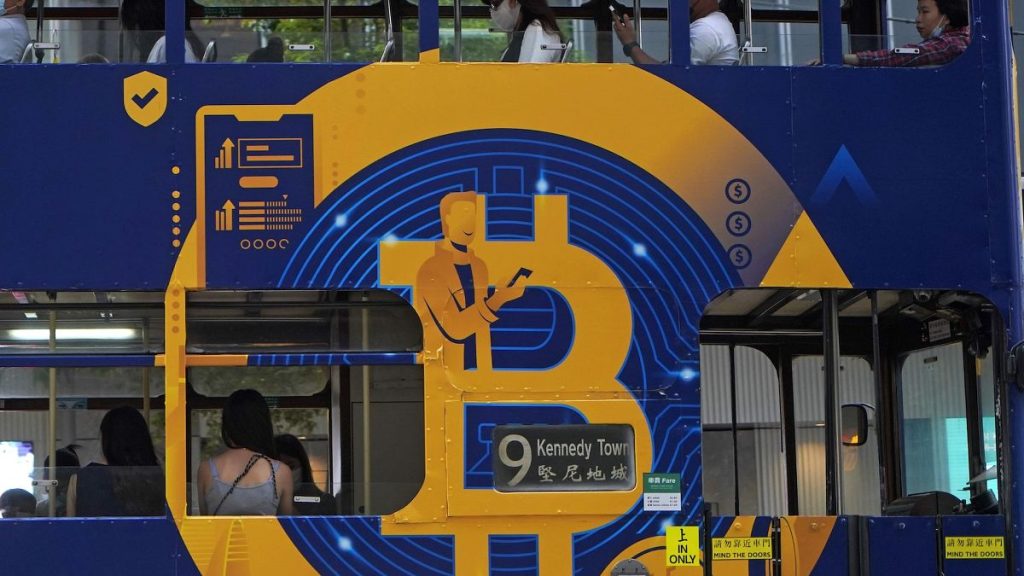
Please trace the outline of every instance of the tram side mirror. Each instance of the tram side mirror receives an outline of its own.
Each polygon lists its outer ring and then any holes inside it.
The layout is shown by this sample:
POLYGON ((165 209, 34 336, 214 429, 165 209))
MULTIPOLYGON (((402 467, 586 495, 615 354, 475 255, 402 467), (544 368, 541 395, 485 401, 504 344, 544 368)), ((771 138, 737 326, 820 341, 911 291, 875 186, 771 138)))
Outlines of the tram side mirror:
POLYGON ((864 405, 860 404, 846 404, 841 407, 841 441, 844 446, 860 446, 866 443, 868 431, 868 416, 864 405))

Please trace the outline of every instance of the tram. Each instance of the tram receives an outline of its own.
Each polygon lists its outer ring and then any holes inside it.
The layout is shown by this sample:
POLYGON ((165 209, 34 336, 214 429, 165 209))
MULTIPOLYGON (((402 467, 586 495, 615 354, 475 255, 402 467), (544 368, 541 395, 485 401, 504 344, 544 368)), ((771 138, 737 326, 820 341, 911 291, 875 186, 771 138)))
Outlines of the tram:
POLYGON ((0 66, 4 155, 0 154, 0 491, 21 490, 36 498, 37 514, 0 518, 3 573, 566 575, 981 576, 1024 573, 1021 419, 1024 401, 1021 203, 1011 5, 969 0, 971 45, 948 65, 905 69, 843 67, 843 52, 900 46, 911 32, 909 0, 722 2, 743 46, 738 66, 691 66, 687 3, 682 0, 551 2, 563 33, 555 64, 500 63, 507 36, 488 30, 488 7, 432 0, 353 3, 219 0, 166 0, 157 29, 134 27, 118 1, 36 2, 25 12, 33 34, 20 62, 0 66), (332 504, 319 515, 213 516, 200 514, 199 464, 222 450, 222 408, 232 391, 259 390, 270 406, 275 432, 294 435, 308 452, 310 481, 332 504), (99 423, 108 410, 127 405, 144 415, 162 465, 166 508, 160 516, 86 517, 69 514, 65 498, 78 466, 104 462, 99 423), (644 50, 662 64, 632 65, 619 54, 608 5, 634 16, 644 50), (166 61, 145 62, 155 42, 163 42, 166 61))

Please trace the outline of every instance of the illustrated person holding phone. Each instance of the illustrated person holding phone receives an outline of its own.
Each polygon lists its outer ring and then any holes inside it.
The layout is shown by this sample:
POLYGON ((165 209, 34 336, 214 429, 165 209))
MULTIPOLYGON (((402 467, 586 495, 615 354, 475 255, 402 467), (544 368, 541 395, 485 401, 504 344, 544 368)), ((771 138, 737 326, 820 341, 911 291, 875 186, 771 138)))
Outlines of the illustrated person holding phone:
MULTIPOLYGON (((689 0, 689 7, 691 63, 695 65, 736 65, 739 60, 739 50, 735 32, 730 21, 719 9, 718 0, 689 0)), ((622 44, 623 53, 637 64, 656 64, 661 63, 643 51, 636 39, 636 33, 629 15, 620 16, 612 8, 612 21, 614 30, 622 44)))
POLYGON ((494 293, 489 293, 490 284, 487 266, 470 248, 477 235, 477 196, 475 192, 454 192, 446 195, 439 204, 443 238, 435 243, 434 255, 425 261, 417 273, 415 288, 417 296, 416 306, 424 321, 424 350, 431 350, 446 342, 456 346, 445 345, 446 361, 452 361, 451 366, 469 370, 489 370, 491 366, 490 325, 499 319, 499 310, 506 304, 521 297, 525 290, 525 278, 533 272, 522 267, 511 279, 497 283, 494 293))
MULTIPOLYGON (((965 51, 970 42, 969 16, 966 0, 918 0, 917 5, 916 30, 924 41, 905 45, 898 50, 885 50, 865 51, 844 55, 844 64, 865 67, 910 67, 940 65, 951 61, 965 51)), ((816 59, 809 63, 818 66, 821 61, 816 59)))

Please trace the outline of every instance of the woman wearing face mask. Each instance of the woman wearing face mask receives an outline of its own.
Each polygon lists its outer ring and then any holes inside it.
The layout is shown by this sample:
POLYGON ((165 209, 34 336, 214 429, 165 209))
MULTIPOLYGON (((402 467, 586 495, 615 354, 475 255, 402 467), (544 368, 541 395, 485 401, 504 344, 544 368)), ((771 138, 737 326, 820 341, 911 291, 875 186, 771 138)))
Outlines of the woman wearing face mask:
POLYGON ((923 41, 919 43, 908 44, 903 48, 918 49, 918 54, 898 54, 888 50, 867 51, 844 55, 844 64, 859 66, 886 67, 900 66, 905 67, 940 65, 951 61, 965 51, 970 41, 968 10, 966 0, 918 0, 917 9, 916 28, 923 41))
POLYGON ((302 515, 329 515, 338 514, 334 498, 330 494, 322 492, 315 484, 312 477, 312 471, 308 456, 299 439, 290 434, 281 434, 276 436, 274 440, 279 460, 290 468, 292 477, 294 497, 293 508, 295 514, 302 515))
POLYGON ((497 29, 511 34, 511 41, 501 57, 501 62, 521 62, 544 63, 558 62, 562 53, 560 47, 562 39, 553 11, 545 0, 486 0, 491 9, 491 21, 497 29))

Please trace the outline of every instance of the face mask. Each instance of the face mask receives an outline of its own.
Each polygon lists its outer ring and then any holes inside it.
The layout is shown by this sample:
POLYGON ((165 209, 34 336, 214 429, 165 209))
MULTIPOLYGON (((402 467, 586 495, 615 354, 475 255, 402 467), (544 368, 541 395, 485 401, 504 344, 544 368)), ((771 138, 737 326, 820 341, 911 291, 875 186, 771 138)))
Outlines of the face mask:
POLYGON ((931 33, 931 38, 939 38, 943 32, 945 27, 943 23, 945 19, 944 17, 937 26, 934 27, 931 33))
POLYGON ((509 7, 508 1, 504 0, 497 9, 491 9, 491 20, 495 27, 500 30, 506 32, 513 32, 518 21, 520 13, 520 6, 518 2, 514 8, 509 7))

